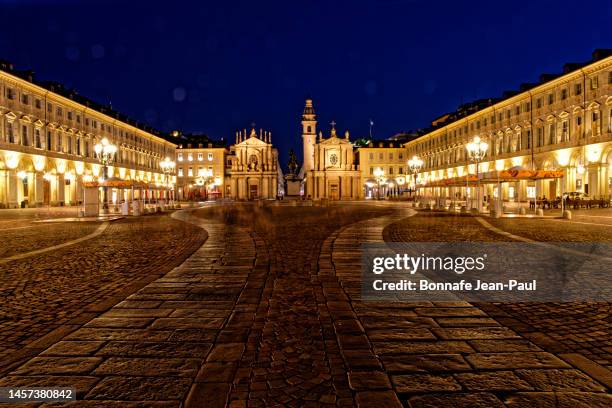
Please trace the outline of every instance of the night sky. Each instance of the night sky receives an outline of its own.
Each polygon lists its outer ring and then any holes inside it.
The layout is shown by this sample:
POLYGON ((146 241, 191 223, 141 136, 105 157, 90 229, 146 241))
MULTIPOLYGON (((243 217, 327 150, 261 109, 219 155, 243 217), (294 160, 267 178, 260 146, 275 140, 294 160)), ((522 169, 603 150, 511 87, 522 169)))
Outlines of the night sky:
POLYGON ((320 125, 327 136, 332 119, 342 133, 348 128, 353 138, 367 136, 370 117, 374 122, 374 138, 386 138, 401 131, 427 126, 431 119, 475 98, 500 96, 503 90, 516 90, 521 82, 535 82, 542 72, 559 72, 564 62, 580 62, 590 59, 593 48, 612 48, 612 2, 514 1, 357 0, 347 1, 161 1, 72 1, 0 0, 0 58, 14 62, 17 69, 33 69, 40 80, 57 80, 100 103, 112 102, 113 108, 163 131, 175 130, 204 132, 216 140, 224 137, 233 143, 235 131, 251 124, 271 130, 284 164, 291 147, 301 156, 300 117, 306 96, 312 96, 320 125))

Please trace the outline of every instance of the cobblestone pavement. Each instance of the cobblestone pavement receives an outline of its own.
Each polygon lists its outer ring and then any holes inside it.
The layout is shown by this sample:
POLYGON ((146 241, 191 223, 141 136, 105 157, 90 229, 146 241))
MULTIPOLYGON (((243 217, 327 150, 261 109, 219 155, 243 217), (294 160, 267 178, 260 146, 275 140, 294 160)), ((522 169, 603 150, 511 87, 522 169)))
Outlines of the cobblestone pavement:
MULTIPOLYGON (((164 216, 149 216, 136 219, 126 219, 113 222, 99 237, 57 250, 0 265, 0 373, 4 372, 23 359, 38 352, 48 344, 92 318, 105 303, 116 304, 118 295, 122 299, 152 279, 170 270, 204 242, 207 233, 196 227, 164 216)), ((5 253, 19 253, 52 245, 86 234, 99 225, 98 223, 60 223, 25 229, 2 231, 3 237, 10 237, 8 241, 2 239, 5 253)))
POLYGON ((67 223, 43 223, 24 225, 18 227, 0 228, 2 235, 2 240, 0 243, 0 258, 4 258, 13 255, 31 251, 42 248, 52 246, 90 234, 98 227, 100 223, 94 222, 78 222, 67 223))
MULTIPOLYGON (((73 406, 162 407, 340 406, 387 407, 411 406, 415 407, 576 406, 611 406, 608 371, 577 354, 546 350, 469 303, 395 302, 360 302, 360 244, 413 234, 412 210, 390 204, 344 204, 330 207, 277 207, 229 206, 179 212, 174 215, 204 228, 210 235, 204 244, 182 264, 113 305, 108 304, 86 320, 0 380, 0 386, 75 386, 81 399, 73 406)), ((438 239, 449 234, 449 222, 456 224, 451 233, 469 240, 479 236, 473 229, 494 241, 497 237, 467 216, 462 220, 441 219, 442 225, 426 227, 419 232, 434 231, 438 239)))
MULTIPOLYGON (((597 303, 515 303, 513 304, 500 304, 498 312, 505 323, 515 325, 519 331, 539 339, 542 344, 548 344, 550 349, 557 351, 575 351, 612 370, 612 334, 610 327, 612 312, 612 305, 597 303)), ((510 233, 538 241, 575 242, 612 242, 612 225, 596 225, 558 220, 528 218, 518 219, 491 219, 487 221, 494 226, 510 233)), ((582 211, 590 216, 606 217, 609 209, 582 211)), ((589 223, 601 223, 600 219, 593 219, 589 223)), ((602 222, 608 222, 605 217, 602 222)))
MULTIPOLYGON (((511 303, 477 304, 478 307, 506 327, 510 328, 525 338, 549 352, 558 353, 577 353, 608 369, 612 368, 612 344, 610 326, 610 319, 612 308, 609 303, 553 303, 532 302, 528 303, 511 303)), ((427 241, 451 240, 464 241, 511 241, 511 239, 494 233, 486 229, 473 218, 441 213, 430 213, 424 212, 415 217, 405 219, 388 227, 385 231, 385 240, 390 241, 422 240, 427 241)), ((505 218, 501 219, 486 219, 491 225, 510 233, 537 241, 548 241, 565 242, 596 241, 609 242, 612 238, 609 226, 587 225, 558 220, 529 218, 505 218)))

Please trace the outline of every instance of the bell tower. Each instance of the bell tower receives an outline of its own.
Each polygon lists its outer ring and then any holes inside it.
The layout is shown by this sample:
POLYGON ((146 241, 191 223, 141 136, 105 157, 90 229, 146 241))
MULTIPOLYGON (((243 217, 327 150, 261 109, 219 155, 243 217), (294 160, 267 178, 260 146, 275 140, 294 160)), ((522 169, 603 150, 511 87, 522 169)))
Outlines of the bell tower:
POLYGON ((306 100, 301 122, 302 126, 303 150, 303 165, 301 173, 305 175, 310 170, 314 169, 314 146, 316 142, 316 124, 317 124, 315 112, 313 106, 312 99, 308 98, 306 100))

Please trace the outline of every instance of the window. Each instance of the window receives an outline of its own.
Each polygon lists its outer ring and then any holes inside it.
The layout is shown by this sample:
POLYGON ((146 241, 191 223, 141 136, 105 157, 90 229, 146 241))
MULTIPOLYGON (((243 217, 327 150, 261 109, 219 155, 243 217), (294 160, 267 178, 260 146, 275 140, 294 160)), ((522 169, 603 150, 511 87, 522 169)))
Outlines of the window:
POLYGON ((69 136, 67 138, 67 152, 68 154, 72 154, 72 138, 73 137, 69 136))
POLYGON ((189 167, 188 170, 188 176, 191 177, 193 176, 193 167, 189 167))
POLYGON ((531 130, 527 130, 527 149, 531 149, 531 130))
POLYGON ((381 152, 379 154, 379 160, 383 160, 384 154, 385 153, 381 152))
POLYGON ((515 110, 515 114, 518 115, 520 114, 520 106, 516 106, 515 110))
POLYGON ((40 128, 36 128, 35 131, 35 147, 39 149, 42 148, 42 144, 40 132, 40 128))
POLYGON ((609 72, 608 73, 608 84, 612 84, 612 71, 611 71, 609 72))
POLYGON ((595 76, 591 78, 590 79, 590 86, 592 90, 594 90, 598 88, 598 78, 599 77, 595 76))
MULTIPOLYGON (((89 141, 87 140, 85 140, 84 150, 84 155, 87 157, 89 157, 89 141)), ((123 161, 125 161, 127 157, 127 153, 124 149, 123 154, 123 161)))
POLYGON ((198 170, 197 174, 199 177, 204 176, 205 172, 204 174, 204 169, 203 167, 199 167, 198 170))
POLYGON ((561 92, 561 99, 564 100, 567 98, 567 89, 562 89, 561 92))
POLYGON ((7 122, 6 132, 8 141, 10 143, 15 143, 15 139, 14 134, 13 125, 11 122, 7 122))
POLYGON ((553 144, 556 142, 555 137, 555 128, 554 123, 550 123, 549 126, 549 133, 548 144, 553 144))
POLYGON ((28 130, 26 125, 22 125, 22 144, 25 146, 29 146, 28 131, 28 130))
POLYGON ((68 110, 67 115, 68 120, 72 120, 73 116, 72 117, 72 113, 73 112, 69 111, 68 110))
POLYGON ((541 147, 543 144, 543 129, 542 127, 538 127, 537 130, 537 140, 536 147, 541 147))
POLYGON ((177 160, 180 162, 184 161, 183 160, 183 153, 181 152, 179 153, 177 153, 177 160))
POLYGON ((569 140, 568 121, 566 120, 565 119, 562 123, 562 130, 561 141, 564 142, 568 140, 569 140))
POLYGON ((395 174, 393 172, 393 169, 394 171, 393 167, 389 167, 389 175, 395 174))
POLYGON ((554 93, 553 95, 552 93, 548 95, 548 105, 552 105, 554 102, 554 93))
POLYGON ((41 105, 41 101, 40 99, 36 99, 35 102, 35 108, 37 109, 41 109, 42 103, 41 105))
POLYGON ((183 177, 183 169, 184 168, 180 167, 178 169, 178 177, 183 177))
POLYGON ((208 155, 208 161, 213 161, 213 153, 209 152, 208 155))
POLYGON ((52 113, 53 107, 51 103, 48 103, 47 106, 47 111, 50 113, 52 113))
POLYGON ((528 101, 525 105, 525 110, 526 112, 530 112, 531 108, 531 103, 529 102, 528 101))
POLYGON ((51 150, 52 142, 52 136, 51 131, 47 131, 46 148, 47 150, 51 150))
POLYGON ((537 99, 536 100, 536 108, 539 109, 542 107, 542 100, 543 99, 539 98, 537 99))
POLYGON ((76 121, 77 123, 81 123, 81 119, 80 115, 76 115, 76 121))
POLYGON ((393 160, 393 154, 391 151, 389 154, 389 160, 393 160))
POLYGON ((57 139, 57 149, 55 149, 59 152, 63 152, 62 141, 63 136, 62 134, 58 134, 57 139))
POLYGON ((307 126, 307 133, 311 133, 311 126, 309 126, 311 125, 307 126))
POLYGON ((576 124, 577 126, 581 126, 582 122, 582 118, 579 116, 577 117, 576 118, 576 124))
POLYGON ((374 153, 370 152, 369 154, 369 158, 370 160, 374 160, 374 153))
POLYGON ((81 141, 79 137, 77 137, 76 140, 76 149, 75 154, 77 155, 81 155, 81 141))
POLYGON ((400 167, 398 169, 398 174, 403 174, 403 169, 404 168, 400 167))
POLYGON ((574 87, 574 94, 577 95, 581 95, 582 91, 582 84, 580 83, 576 83, 574 87))
POLYGON ((57 107, 56 110, 56 112, 57 116, 62 117, 63 114, 62 109, 61 107, 57 107))
POLYGON ((191 161, 189 162, 193 161, 193 155, 192 153, 188 153, 188 161, 191 161))
POLYGON ((593 113, 592 111, 592 132, 594 136, 599 134, 601 133, 600 120, 600 116, 598 111, 594 111, 593 113))
POLYGON ((29 96, 26 94, 22 94, 21 97, 21 103, 25 105, 28 105, 29 103, 29 96))
POLYGON ((202 161, 203 159, 203 153, 198 153, 197 156, 198 161, 202 161))
POLYGON ((403 153, 399 152, 401 153, 398 153, 398 159, 401 160, 403 159, 403 153))
POLYGON ((6 95, 7 99, 11 100, 15 99, 15 92, 12 88, 8 88, 7 86, 6 91, 6 95))

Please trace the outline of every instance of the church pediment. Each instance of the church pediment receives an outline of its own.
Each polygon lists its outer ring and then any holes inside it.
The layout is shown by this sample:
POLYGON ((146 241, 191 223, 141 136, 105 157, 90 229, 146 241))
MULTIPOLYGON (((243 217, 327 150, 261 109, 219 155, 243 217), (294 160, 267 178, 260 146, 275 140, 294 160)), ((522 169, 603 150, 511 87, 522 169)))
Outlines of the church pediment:
POLYGON ((236 146, 249 146, 247 147, 259 146, 264 147, 262 146, 267 146, 267 143, 266 143, 255 136, 252 136, 247 139, 237 144, 236 146))
POLYGON ((348 140, 336 137, 332 137, 330 138, 322 140, 324 141, 319 142, 319 144, 324 145, 348 145, 352 144, 348 140))

